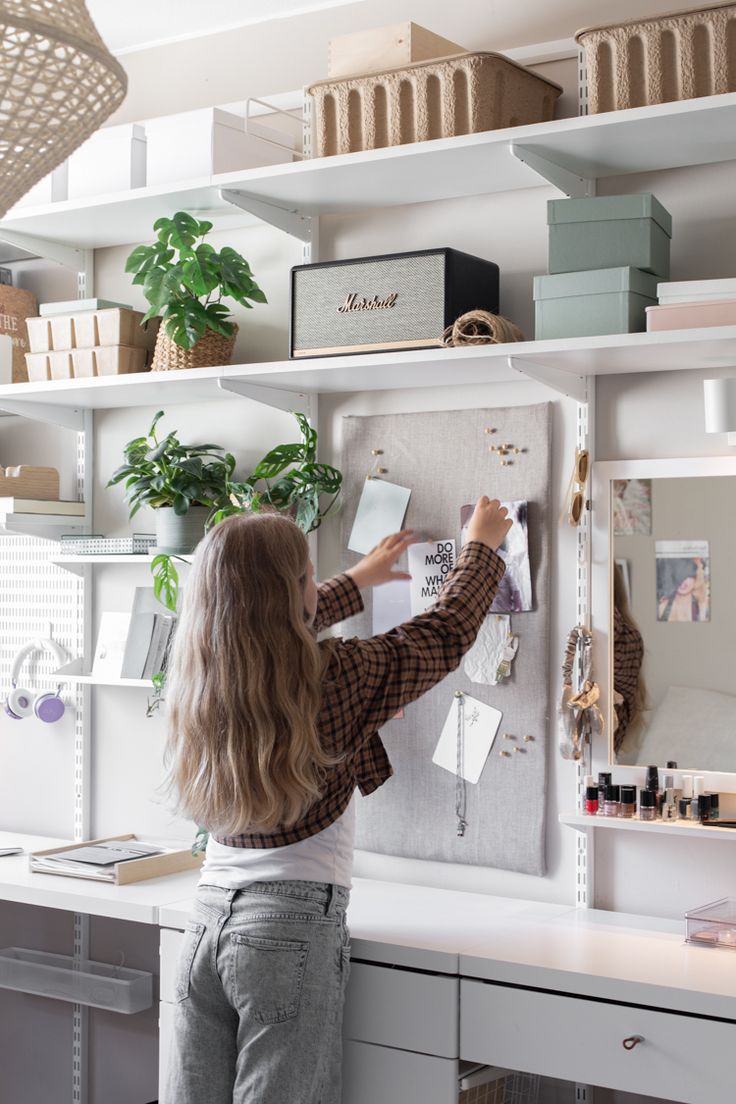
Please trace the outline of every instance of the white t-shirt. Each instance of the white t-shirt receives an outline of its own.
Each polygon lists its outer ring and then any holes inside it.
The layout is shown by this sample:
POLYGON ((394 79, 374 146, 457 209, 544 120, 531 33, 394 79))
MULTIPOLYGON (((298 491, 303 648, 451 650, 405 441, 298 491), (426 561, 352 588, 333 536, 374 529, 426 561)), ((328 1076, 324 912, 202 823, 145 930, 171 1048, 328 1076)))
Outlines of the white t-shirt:
POLYGON ((317 834, 293 844, 267 849, 231 847, 219 843, 209 836, 200 883, 227 889, 241 889, 253 882, 285 880, 299 880, 321 882, 351 888, 355 829, 355 796, 353 796, 345 812, 332 824, 317 834))

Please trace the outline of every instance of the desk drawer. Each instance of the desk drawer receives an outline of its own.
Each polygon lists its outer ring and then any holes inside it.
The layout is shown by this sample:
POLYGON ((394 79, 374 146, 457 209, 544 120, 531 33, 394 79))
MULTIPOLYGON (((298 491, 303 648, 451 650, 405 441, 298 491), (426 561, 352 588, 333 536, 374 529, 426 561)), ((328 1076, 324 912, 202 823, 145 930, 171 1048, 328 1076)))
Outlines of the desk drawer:
POLYGON ((457 1059, 459 1043, 458 1007, 459 1003, 459 979, 455 977, 425 974, 372 964, 353 963, 346 998, 344 1029, 344 1038, 457 1059))
POLYGON ((465 980, 461 985, 461 1058, 479 1062, 691 1104, 734 1104, 736 1024, 639 1008, 465 980), (639 1035, 642 1040, 632 1050, 625 1049, 622 1041, 639 1035))
POLYGON ((160 936, 160 1001, 165 1002, 174 1002, 175 998, 174 994, 178 960, 184 934, 181 930, 161 929, 160 936))
POLYGON ((344 1047, 342 1104, 458 1104, 458 1061, 451 1060, 363 1043, 347 1041, 344 1047))

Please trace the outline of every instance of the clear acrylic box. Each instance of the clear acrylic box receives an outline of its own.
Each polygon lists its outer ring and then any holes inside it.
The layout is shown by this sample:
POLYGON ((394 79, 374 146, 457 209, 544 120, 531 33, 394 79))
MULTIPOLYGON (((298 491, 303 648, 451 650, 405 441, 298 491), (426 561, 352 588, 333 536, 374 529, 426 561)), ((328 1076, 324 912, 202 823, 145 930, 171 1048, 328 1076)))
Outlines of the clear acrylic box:
POLYGON ((50 998, 63 1000, 126 1014, 136 1013, 152 1006, 153 1000, 151 973, 85 960, 76 962, 72 957, 16 947, 0 948, 0 987, 50 998))
POLYGON ((690 911, 685 914, 686 924, 686 941, 694 944, 723 947, 736 950, 736 897, 727 897, 690 911))

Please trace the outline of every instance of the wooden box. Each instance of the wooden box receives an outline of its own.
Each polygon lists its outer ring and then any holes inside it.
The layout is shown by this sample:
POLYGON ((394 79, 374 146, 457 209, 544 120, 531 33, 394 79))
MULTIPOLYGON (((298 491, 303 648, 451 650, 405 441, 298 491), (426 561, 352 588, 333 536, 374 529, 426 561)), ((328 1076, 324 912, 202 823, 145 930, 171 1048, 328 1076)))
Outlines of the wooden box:
POLYGON ((25 355, 29 351, 28 334, 26 323, 27 318, 38 314, 38 306, 36 298, 29 290, 4 285, 0 287, 0 334, 7 334, 11 337, 13 345, 13 383, 28 382, 25 355))
POLYGON ((328 77, 333 78, 372 73, 465 52, 464 48, 410 21, 340 36, 330 40, 328 48, 328 77))
POLYGON ((315 118, 314 135, 314 156, 330 156, 547 121, 553 118, 556 100, 562 92, 561 87, 497 53, 475 52, 366 75, 318 82, 306 90, 314 99, 315 118))
POLYGON ((52 468, 21 465, 16 467, 0 468, 0 497, 10 497, 49 501, 59 501, 59 474, 57 470, 52 468))
POLYGON ((588 84, 588 109, 590 114, 719 94, 736 90, 736 2, 711 4, 703 9, 678 11, 605 26, 581 29, 574 36, 585 52, 588 84))

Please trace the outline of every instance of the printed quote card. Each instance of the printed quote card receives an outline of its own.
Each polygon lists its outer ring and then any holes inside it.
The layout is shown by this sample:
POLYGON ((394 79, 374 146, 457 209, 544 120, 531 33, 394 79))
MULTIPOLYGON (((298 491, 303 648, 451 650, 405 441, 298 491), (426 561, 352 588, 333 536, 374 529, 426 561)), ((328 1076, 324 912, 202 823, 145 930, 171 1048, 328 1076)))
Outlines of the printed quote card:
POLYGON ((448 574, 455 564, 455 539, 437 541, 420 543, 410 546, 408 550, 408 570, 411 575, 410 592, 411 616, 416 616, 424 612, 434 604, 448 574))

